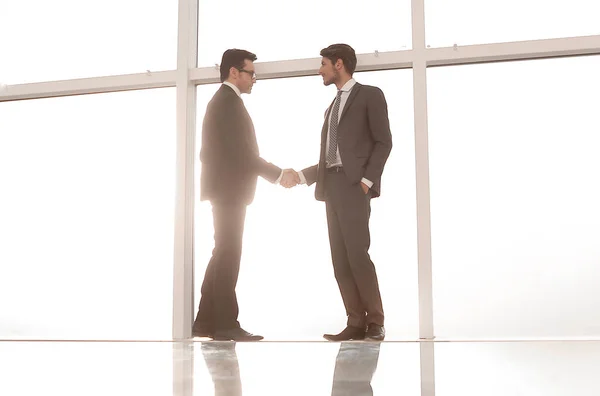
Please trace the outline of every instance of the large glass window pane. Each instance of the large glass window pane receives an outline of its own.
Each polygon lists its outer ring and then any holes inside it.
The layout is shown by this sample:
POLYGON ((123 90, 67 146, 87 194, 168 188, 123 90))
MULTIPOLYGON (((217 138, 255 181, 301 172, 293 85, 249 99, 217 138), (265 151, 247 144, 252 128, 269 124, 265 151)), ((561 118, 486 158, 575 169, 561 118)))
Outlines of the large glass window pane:
POLYGON ((484 1, 476 0, 425 0, 425 7, 427 44, 433 47, 451 46, 455 44, 462 45, 544 39, 574 36, 580 36, 600 34, 600 27, 597 21, 600 14, 600 2, 587 0, 563 0, 557 1, 527 0, 484 1))
POLYGON ((172 288, 175 167, 175 89, 163 89, 0 103, 0 183, 2 190, 0 197, 0 338, 74 339, 170 339, 172 323, 172 288))
POLYGON ((350 45, 359 53, 371 53, 375 51, 386 51, 411 49, 411 7, 410 0, 373 0, 369 2, 350 0, 343 3, 331 0, 317 0, 295 1, 284 3, 272 0, 257 0, 250 3, 244 0, 233 0, 226 2, 214 0, 199 0, 199 48, 198 61, 200 66, 212 66, 221 62, 222 53, 229 48, 241 48, 256 53, 260 62, 278 60, 319 57, 320 50, 328 45, 342 42, 350 45))
POLYGON ((600 81, 596 78, 600 57, 573 58, 437 68, 429 70, 431 191, 435 327, 438 337, 587 337, 600 335, 600 296, 597 290, 600 283, 600 187, 598 183, 600 164, 600 121, 596 115, 600 81))
POLYGON ((0 4, 0 14, 2 18, 0 25, 0 83, 10 84, 134 73, 172 69, 176 68, 177 32, 177 1, 172 1, 108 0, 98 3, 74 0, 56 0, 52 1, 38 0, 3 0, 0 4))
MULTIPOLYGON (((340 330, 346 325, 345 312, 332 268, 324 204, 314 199, 314 186, 299 186, 288 190, 259 178, 255 200, 247 212, 241 270, 237 289, 240 308, 240 323, 251 331, 260 333, 271 339, 320 339, 324 332, 340 330)), ((387 339, 415 339, 418 335, 418 323, 416 241, 412 75, 410 70, 355 73, 357 82, 379 86, 384 91, 388 104, 394 146, 383 175, 382 197, 372 200, 370 253, 377 269, 386 317, 387 339)), ((242 95, 254 123, 262 157, 283 168, 301 169, 318 163, 320 136, 324 112, 335 97, 335 87, 323 87, 322 77, 310 77, 258 81, 251 95, 242 95)), ((196 308, 200 297, 200 287, 213 245, 213 230, 211 205, 204 201, 196 209, 196 308)), ((207 103, 218 87, 213 85, 198 87, 198 124, 200 128, 207 103)), ((199 132, 196 151, 200 150, 199 132)))

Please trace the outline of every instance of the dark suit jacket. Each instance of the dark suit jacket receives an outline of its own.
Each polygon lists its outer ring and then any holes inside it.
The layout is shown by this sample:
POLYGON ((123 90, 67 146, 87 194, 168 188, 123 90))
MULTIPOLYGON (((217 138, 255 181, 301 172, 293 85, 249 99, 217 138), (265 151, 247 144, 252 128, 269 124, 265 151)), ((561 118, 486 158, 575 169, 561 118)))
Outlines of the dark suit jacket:
MULTIPOLYGON (((383 92, 377 87, 356 83, 352 89, 342 112, 337 131, 339 152, 345 173, 350 182, 359 184, 363 177, 373 182, 371 197, 379 197, 381 190, 381 178, 385 164, 392 148, 392 138, 389 123, 387 105, 383 92)), ((325 200, 324 187, 326 164, 326 144, 329 120, 329 115, 333 106, 333 102, 327 110, 322 130, 319 164, 302 170, 309 186, 316 181, 315 195, 316 199, 321 201, 325 200)))
POLYGON ((202 143, 200 158, 202 163, 201 176, 201 200, 209 200, 214 203, 250 204, 254 198, 257 181, 259 175, 272 182, 276 181, 281 172, 280 168, 260 158, 255 132, 252 121, 240 97, 228 85, 222 85, 208 104, 202 127, 202 143))

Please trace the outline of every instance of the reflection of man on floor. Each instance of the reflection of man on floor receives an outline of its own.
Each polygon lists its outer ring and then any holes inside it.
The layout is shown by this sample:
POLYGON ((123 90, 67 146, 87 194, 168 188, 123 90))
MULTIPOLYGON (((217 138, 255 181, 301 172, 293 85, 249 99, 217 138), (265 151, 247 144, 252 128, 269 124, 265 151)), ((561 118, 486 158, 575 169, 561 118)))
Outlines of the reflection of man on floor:
POLYGON ((373 396, 373 391, 371 385, 372 379, 377 367, 380 349, 380 342, 342 342, 336 360, 333 382, 332 396, 373 396))
POLYGON ((203 342, 201 348, 203 356, 214 384, 215 392, 215 396, 242 396, 242 388, 238 361, 235 349, 237 343, 233 342, 203 342))

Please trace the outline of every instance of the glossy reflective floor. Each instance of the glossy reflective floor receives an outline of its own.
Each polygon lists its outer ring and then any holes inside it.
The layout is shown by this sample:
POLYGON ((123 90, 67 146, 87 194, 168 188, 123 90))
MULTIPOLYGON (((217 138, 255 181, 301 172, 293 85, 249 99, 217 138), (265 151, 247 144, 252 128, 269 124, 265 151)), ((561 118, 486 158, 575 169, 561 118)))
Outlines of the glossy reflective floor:
POLYGON ((600 341, 470 342, 386 342, 380 343, 358 342, 338 343, 316 342, 270 342, 250 343, 210 342, 57 342, 0 341, 0 395, 22 396, 39 395, 73 395, 216 396, 322 395, 491 396, 525 395, 530 396, 578 395, 600 395, 600 341))

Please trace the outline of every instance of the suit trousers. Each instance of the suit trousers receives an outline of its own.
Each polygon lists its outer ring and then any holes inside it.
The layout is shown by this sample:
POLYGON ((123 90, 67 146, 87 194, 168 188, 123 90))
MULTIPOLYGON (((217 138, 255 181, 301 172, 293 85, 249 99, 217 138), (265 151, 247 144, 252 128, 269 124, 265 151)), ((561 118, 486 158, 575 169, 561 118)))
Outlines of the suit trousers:
POLYGON ((368 252, 370 244, 370 234, 369 227, 371 191, 365 194, 359 182, 353 185, 342 171, 335 173, 327 172, 325 180, 325 199, 329 236, 334 272, 341 294, 348 319, 346 324, 356 327, 364 327, 370 324, 384 325, 384 315, 376 271, 368 252))
POLYGON ((225 330, 239 327, 238 317, 239 309, 235 290, 239 273, 242 250, 242 243, 246 210, 246 204, 222 204, 213 202, 214 239, 215 243, 211 259, 206 270, 201 290, 201 298, 198 312, 194 325, 194 329, 225 330))

